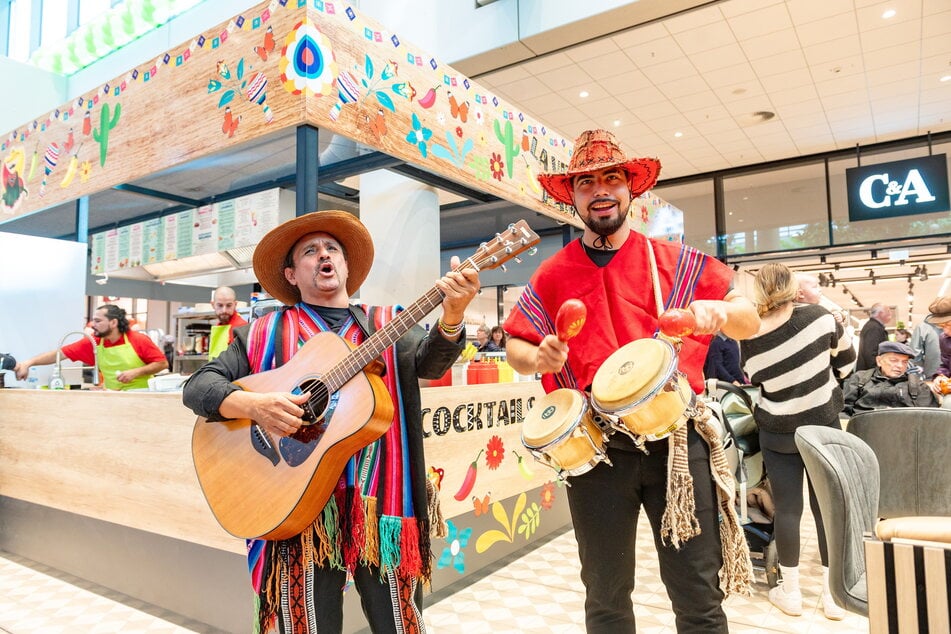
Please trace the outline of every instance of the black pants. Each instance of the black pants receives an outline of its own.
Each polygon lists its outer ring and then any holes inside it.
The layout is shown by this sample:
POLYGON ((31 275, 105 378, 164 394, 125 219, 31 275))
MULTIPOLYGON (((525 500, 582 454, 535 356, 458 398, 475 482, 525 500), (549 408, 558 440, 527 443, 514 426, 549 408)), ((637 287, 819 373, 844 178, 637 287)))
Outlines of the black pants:
POLYGON ((673 607, 678 632, 715 633, 728 631, 727 620, 721 606, 724 596, 719 586, 718 574, 722 564, 718 511, 715 486, 710 474, 709 447, 688 422, 689 468, 694 481, 694 494, 701 533, 681 545, 680 550, 661 544, 659 533, 666 500, 668 448, 666 440, 647 444, 651 454, 608 448, 613 467, 602 463, 586 474, 570 478, 567 493, 582 566, 581 577, 586 589, 585 615, 587 633, 617 634, 636 631, 631 594, 635 585, 635 538, 638 518, 642 505, 650 522, 658 555, 661 575, 673 607))
MULTIPOLYGON (((775 505, 774 534, 780 566, 798 567, 801 552, 800 525, 804 508, 803 489, 804 476, 808 485, 809 504, 816 524, 817 538, 821 564, 827 567, 829 559, 823 521, 813 486, 806 473, 804 464, 796 446, 794 433, 773 433, 761 430, 759 435, 765 468, 775 505)), ((841 429, 838 419, 825 424, 830 427, 841 429)))

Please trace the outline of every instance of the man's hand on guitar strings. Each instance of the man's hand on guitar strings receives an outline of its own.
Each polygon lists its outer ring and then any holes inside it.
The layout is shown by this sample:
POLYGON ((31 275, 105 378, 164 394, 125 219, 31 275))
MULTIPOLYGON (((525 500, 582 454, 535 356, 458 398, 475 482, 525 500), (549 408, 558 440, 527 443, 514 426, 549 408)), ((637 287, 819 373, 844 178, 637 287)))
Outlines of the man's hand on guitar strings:
POLYGON ((250 408, 248 417, 267 431, 278 436, 288 436, 296 432, 304 422, 302 418, 305 412, 301 405, 305 404, 310 397, 310 393, 296 394, 285 392, 254 393, 250 392, 243 392, 253 397, 249 402, 250 408))

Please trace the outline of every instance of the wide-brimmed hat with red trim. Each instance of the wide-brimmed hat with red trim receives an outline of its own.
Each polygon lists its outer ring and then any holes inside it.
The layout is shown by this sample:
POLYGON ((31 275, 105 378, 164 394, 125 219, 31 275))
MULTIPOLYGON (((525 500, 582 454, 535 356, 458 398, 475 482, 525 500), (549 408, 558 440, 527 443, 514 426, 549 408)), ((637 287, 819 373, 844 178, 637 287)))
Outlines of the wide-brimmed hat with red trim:
POLYGON ((621 149, 617 140, 613 134, 605 130, 599 129, 585 131, 575 140, 573 152, 567 171, 563 173, 546 173, 538 175, 538 180, 542 186, 555 200, 572 206, 573 180, 575 176, 617 166, 622 168, 627 174, 632 198, 638 196, 653 187, 659 175, 661 164, 657 158, 628 158, 621 149))
POLYGON ((369 232, 356 216, 345 211, 329 210, 309 213, 285 222, 268 232, 256 246, 253 257, 253 270, 258 281, 269 294, 285 304, 292 305, 301 301, 300 289, 288 281, 283 273, 287 255, 298 241, 308 234, 320 232, 333 236, 344 249, 349 274, 346 285, 348 295, 353 296, 368 276, 374 257, 374 246, 369 232))

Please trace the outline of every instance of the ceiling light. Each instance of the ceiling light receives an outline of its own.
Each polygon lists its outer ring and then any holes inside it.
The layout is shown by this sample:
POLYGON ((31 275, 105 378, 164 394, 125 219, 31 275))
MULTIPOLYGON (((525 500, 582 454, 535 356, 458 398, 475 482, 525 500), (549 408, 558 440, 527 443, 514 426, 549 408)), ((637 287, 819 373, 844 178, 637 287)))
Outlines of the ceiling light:
POLYGON ((897 12, 893 9, 888 9, 882 14, 882 18, 885 19, 889 19, 895 16, 897 12))
POLYGON ((579 97, 582 98, 586 98, 589 96, 589 92, 584 90, 583 90, 579 93, 579 97))
POLYGON ((766 122, 776 117, 775 112, 767 111, 757 111, 755 112, 737 117, 737 123, 742 126, 746 127, 766 122))
POLYGON ((944 75, 946 76, 943 76, 938 80, 942 82, 951 81, 951 75, 944 75))
POLYGON ((683 133, 678 131, 679 132, 675 132, 674 135, 675 138, 679 138, 683 136, 683 133))
POLYGON ((619 127, 621 124, 621 120, 617 119, 619 120, 614 120, 613 124, 614 126, 615 127, 619 127))

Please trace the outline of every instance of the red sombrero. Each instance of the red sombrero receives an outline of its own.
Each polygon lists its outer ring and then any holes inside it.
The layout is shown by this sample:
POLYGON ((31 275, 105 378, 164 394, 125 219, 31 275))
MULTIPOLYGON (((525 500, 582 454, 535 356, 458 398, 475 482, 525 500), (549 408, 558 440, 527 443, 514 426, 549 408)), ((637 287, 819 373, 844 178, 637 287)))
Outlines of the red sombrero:
POLYGON ((633 198, 648 190, 655 184, 662 166, 657 158, 627 158, 612 133, 601 129, 584 131, 575 141, 570 163, 565 173, 539 174, 538 179, 543 188, 555 199, 565 204, 572 205, 573 177, 579 174, 592 172, 619 165, 628 174, 630 190, 633 198))

